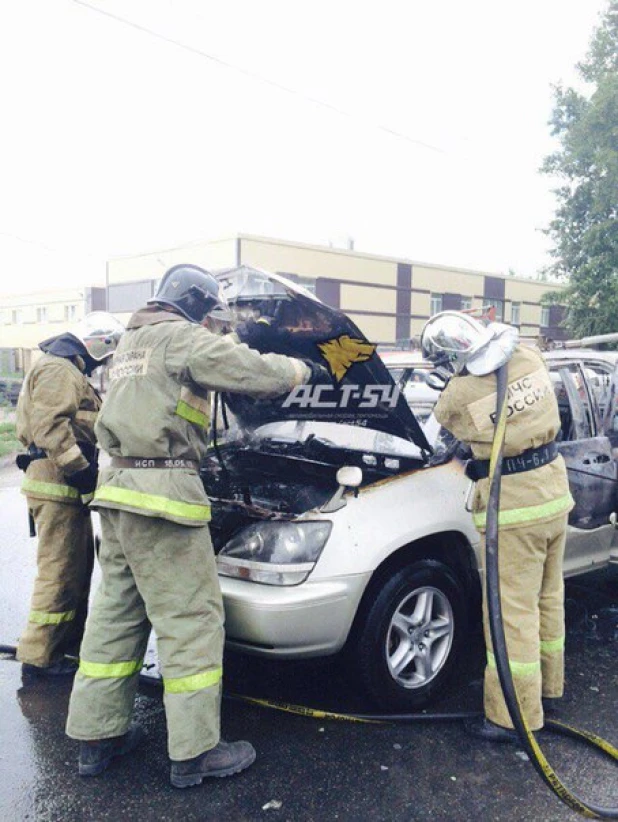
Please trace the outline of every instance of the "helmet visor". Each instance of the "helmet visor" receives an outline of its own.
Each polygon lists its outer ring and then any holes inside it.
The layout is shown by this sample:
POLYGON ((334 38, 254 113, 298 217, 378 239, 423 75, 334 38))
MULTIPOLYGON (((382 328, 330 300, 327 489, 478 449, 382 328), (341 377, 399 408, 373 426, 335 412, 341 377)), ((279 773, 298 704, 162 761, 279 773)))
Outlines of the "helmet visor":
POLYGON ((430 320, 427 326, 424 339, 436 349, 445 352, 459 352, 469 350, 478 339, 478 332, 467 319, 453 315, 440 317, 436 317, 434 321, 430 320))
POLYGON ((464 366, 469 356, 475 351, 491 336, 482 325, 466 315, 454 312, 443 312, 430 319, 424 328, 421 342, 424 356, 435 363, 440 364, 450 363, 456 373, 464 366))
POLYGON ((100 363, 114 353, 121 336, 124 331, 124 327, 117 319, 107 312, 97 311, 85 316, 78 324, 71 333, 81 341, 91 358, 100 363))
POLYGON ((219 293, 218 300, 210 310, 207 316, 220 323, 228 324, 233 323, 235 319, 235 315, 230 307, 226 298, 223 294, 221 288, 219 288, 219 293))

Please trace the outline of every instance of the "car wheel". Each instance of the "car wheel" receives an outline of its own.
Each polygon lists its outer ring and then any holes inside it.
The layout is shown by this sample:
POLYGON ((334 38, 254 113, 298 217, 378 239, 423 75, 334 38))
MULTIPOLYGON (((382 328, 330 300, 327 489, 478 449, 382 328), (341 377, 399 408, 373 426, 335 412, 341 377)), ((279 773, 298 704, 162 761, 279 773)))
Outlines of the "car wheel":
POLYGON ((454 668, 462 643, 466 621, 466 612, 462 587, 450 569, 438 562, 426 560, 401 569, 392 575, 381 588, 369 606, 356 637, 354 652, 362 684, 377 705, 384 710, 407 710, 422 706, 436 696, 445 686, 454 668))

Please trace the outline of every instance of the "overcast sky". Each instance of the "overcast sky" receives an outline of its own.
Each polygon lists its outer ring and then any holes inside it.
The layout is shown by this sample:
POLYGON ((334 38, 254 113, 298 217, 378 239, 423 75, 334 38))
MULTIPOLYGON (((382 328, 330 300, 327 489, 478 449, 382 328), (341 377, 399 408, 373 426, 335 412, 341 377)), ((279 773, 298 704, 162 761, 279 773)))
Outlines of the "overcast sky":
POLYGON ((532 275, 547 262, 548 240, 539 232, 553 216, 552 182, 537 172, 552 144, 547 124, 552 108, 551 83, 575 81, 574 64, 583 57, 605 1, 507 0, 383 0, 366 4, 359 0, 84 0, 20 0, 0 3, 0 111, 0 292, 104 283, 105 259, 246 232, 317 244, 351 235, 358 250, 490 271, 532 275), (148 28, 181 47, 136 27, 148 28))

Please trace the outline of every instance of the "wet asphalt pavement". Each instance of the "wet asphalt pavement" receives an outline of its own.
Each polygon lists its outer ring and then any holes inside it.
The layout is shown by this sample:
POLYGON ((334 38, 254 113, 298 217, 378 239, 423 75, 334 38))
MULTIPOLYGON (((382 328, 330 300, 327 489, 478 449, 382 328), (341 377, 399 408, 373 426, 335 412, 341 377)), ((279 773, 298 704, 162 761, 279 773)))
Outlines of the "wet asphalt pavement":
MULTIPOLYGON (((70 683, 22 682, 20 666, 6 654, 0 657, 0 811, 5 820, 161 820, 215 820, 234 822, 249 820, 373 820, 517 820, 535 822, 578 819, 541 782, 518 745, 497 746, 468 738, 459 723, 400 725, 372 725, 307 718, 235 701, 231 694, 246 694, 342 712, 365 712, 371 708, 358 695, 343 662, 337 660, 298 663, 270 662, 231 654, 226 657, 222 731, 227 739, 248 738, 259 752, 255 766, 238 776, 206 782, 197 788, 180 791, 170 788, 165 742, 165 721, 159 687, 143 685, 136 703, 136 716, 148 734, 138 750, 95 779, 81 779, 76 772, 76 744, 63 735, 70 683)), ((567 700, 562 716, 578 727, 594 731, 618 746, 618 573, 618 569, 581 578, 567 584, 567 700)), ((24 502, 18 491, 20 476, 13 468, 0 469, 0 557, 0 644, 14 644, 27 614, 34 569, 35 541, 28 538, 24 502)), ((600 804, 618 806, 618 766, 584 745, 543 732, 539 741, 562 777, 584 797, 600 804)), ((481 709, 482 642, 479 634, 471 637, 469 653, 450 694, 431 707, 438 712, 481 709)))

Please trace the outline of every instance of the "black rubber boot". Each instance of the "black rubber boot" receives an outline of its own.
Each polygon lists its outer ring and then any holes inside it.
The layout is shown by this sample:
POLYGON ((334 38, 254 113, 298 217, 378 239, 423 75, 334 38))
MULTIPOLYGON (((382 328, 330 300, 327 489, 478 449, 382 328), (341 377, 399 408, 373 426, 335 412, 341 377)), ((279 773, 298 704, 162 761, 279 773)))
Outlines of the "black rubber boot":
POLYGON ((28 663, 22 663, 22 676, 30 678, 52 678, 70 676, 74 675, 78 669, 78 663, 69 659, 64 658, 46 667, 33 665, 28 663))
POLYGON ((465 723, 465 730, 469 735, 489 741, 493 742, 510 743, 516 743, 519 739, 517 732, 513 729, 506 728, 496 724, 484 717, 476 719, 472 719, 465 723))
POLYGON ((137 746, 145 734, 139 725, 133 723, 125 735, 106 739, 80 742, 78 766, 80 776, 92 777, 98 775, 108 768, 113 758, 127 754, 137 746))
POLYGON ((564 697, 542 697, 542 703, 544 714, 551 716, 559 716, 566 703, 564 697))
POLYGON ((249 742, 243 741, 228 743, 222 740, 217 746, 190 760, 178 761, 172 761, 171 770, 171 783, 174 787, 183 788, 201 784, 205 777, 225 777, 238 773, 248 767, 255 761, 256 755, 255 749, 249 742))

